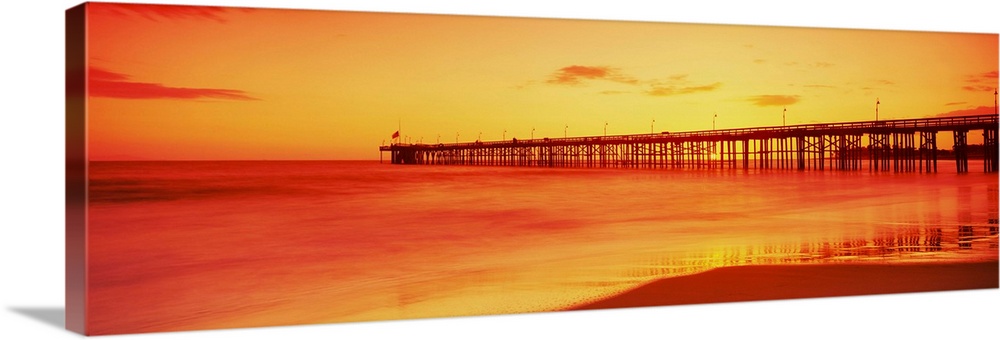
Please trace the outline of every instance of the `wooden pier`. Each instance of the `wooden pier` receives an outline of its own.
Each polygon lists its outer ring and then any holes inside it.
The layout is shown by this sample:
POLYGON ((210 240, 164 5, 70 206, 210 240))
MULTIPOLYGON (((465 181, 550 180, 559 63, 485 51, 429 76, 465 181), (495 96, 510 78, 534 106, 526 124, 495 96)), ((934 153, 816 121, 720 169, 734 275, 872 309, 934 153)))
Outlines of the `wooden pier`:
POLYGON ((862 170, 904 172, 937 172, 939 155, 937 137, 940 132, 951 132, 954 142, 953 155, 958 173, 969 172, 969 154, 968 133, 981 130, 983 137, 983 172, 998 172, 998 115, 991 115, 796 125, 681 132, 668 132, 644 134, 492 141, 440 144, 395 144, 380 147, 380 152, 389 152, 392 164, 610 168, 664 169, 668 168, 733 169, 862 170))

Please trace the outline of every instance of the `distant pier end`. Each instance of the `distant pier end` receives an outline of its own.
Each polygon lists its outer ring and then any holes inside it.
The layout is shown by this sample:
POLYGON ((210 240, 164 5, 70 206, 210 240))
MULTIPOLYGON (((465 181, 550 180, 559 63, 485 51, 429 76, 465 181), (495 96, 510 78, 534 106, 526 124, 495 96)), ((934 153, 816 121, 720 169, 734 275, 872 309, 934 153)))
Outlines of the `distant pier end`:
POLYGON ((644 169, 683 168, 862 170, 862 161, 867 159, 869 171, 920 172, 937 172, 938 159, 945 157, 937 147, 937 134, 950 131, 955 145, 947 157, 955 159, 957 173, 969 172, 969 157, 983 157, 983 172, 998 172, 998 115, 991 114, 970 116, 815 124, 698 131, 623 135, 491 141, 439 144, 409 144, 399 143, 380 147, 380 158, 387 151, 392 164, 612 168, 640 168, 644 169), (983 145, 974 147, 968 144, 969 132, 982 132, 983 145))

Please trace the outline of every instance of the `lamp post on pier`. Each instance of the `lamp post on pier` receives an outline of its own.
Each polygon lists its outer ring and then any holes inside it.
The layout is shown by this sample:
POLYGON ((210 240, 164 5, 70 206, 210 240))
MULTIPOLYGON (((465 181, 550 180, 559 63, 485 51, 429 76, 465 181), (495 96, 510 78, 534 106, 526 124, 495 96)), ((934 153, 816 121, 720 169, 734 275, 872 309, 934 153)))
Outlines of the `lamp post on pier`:
POLYGON ((787 107, 783 108, 782 122, 782 126, 785 126, 786 124, 786 119, 787 107))
POLYGON ((878 97, 876 103, 876 108, 875 112, 876 114, 876 119, 874 120, 878 121, 879 119, 879 107, 880 101, 878 97))
POLYGON ((716 130, 716 123, 717 113, 713 113, 713 127, 712 129, 713 131, 716 130))
POLYGON ((564 138, 567 138, 568 134, 568 126, 567 124, 564 128, 564 138))
POLYGON ((607 134, 607 130, 608 122, 605 122, 604 127, 604 135, 606 138, 607 134))
POLYGON ((656 118, 652 119, 651 124, 651 134, 655 132, 653 132, 654 130, 655 119, 656 118))
POLYGON ((534 139, 533 135, 535 130, 534 126, 531 131, 531 137, 532 141, 534 139))

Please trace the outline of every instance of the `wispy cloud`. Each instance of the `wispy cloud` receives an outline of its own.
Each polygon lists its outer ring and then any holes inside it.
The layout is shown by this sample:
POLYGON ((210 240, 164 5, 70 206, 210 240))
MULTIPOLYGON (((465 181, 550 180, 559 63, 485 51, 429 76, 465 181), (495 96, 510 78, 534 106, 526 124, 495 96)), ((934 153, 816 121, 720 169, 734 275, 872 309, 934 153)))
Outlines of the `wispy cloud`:
POLYGON ((763 107, 768 106, 780 106, 791 105, 796 103, 800 101, 800 96, 796 95, 759 95, 748 98, 747 100, 753 103, 754 105, 763 107))
POLYGON ((997 69, 992 71, 983 73, 979 75, 979 78, 986 79, 998 79, 999 76, 1000 78, 1000 71, 999 73, 997 69))
POLYGON ((655 86, 653 88, 644 92, 651 96, 669 96, 677 94, 674 88, 669 87, 655 86))
POLYGON ((985 85, 967 85, 962 87, 963 90, 975 92, 986 92, 993 91, 994 87, 989 86, 985 85))
POLYGON ((638 80, 632 77, 623 74, 618 70, 614 68, 605 66, 587 66, 573 65, 559 69, 549 77, 546 83, 562 85, 579 85, 585 80, 604 80, 628 84, 637 84, 638 80))
POLYGON ((995 113, 995 108, 986 106, 978 106, 980 107, 965 109, 957 110, 936 114, 931 117, 950 117, 961 116, 978 115, 991 114, 995 113))
POLYGON ((965 104, 968 102, 951 102, 943 104, 946 106, 950 106, 957 105, 965 104))
POLYGON ((242 90, 205 88, 171 87, 156 83, 137 82, 129 81, 130 77, 124 74, 93 67, 88 70, 88 94, 97 97, 128 99, 202 99, 206 98, 230 100, 258 100, 242 90))
POLYGON ((672 75, 667 78, 671 81, 680 82, 686 82, 689 75, 687 74, 675 74, 677 75, 672 75))
POLYGON ((679 93, 683 94, 712 91, 718 89, 722 84, 721 82, 717 82, 708 85, 683 87, 679 89, 679 93))
POLYGON ((836 86, 829 85, 813 84, 806 84, 808 85, 803 85, 803 87, 810 88, 836 88, 836 86))
POLYGON ((965 83, 967 84, 961 88, 964 90, 977 92, 986 91, 993 91, 997 88, 998 76, 998 70, 991 71, 967 76, 965 83))
POLYGON ((510 87, 516 90, 523 90, 535 85, 537 83, 534 81, 526 81, 522 83, 510 87))
POLYGON ((545 82, 549 84, 574 86, 583 84, 588 81, 608 81, 637 87, 637 91, 617 90, 606 90, 598 93, 608 95, 634 93, 638 93, 656 97, 662 97, 712 91, 722 86, 721 82, 705 84, 692 84, 688 74, 673 74, 665 78, 641 80, 624 73, 617 68, 606 66, 589 66, 573 65, 561 68, 552 73, 545 82))
POLYGON ((690 86, 658 85, 653 86, 650 90, 644 92, 647 94, 653 96, 667 96, 687 94, 712 91, 717 89, 723 84, 719 82, 700 86, 690 86))
POLYGON ((254 9, 248 8, 239 8, 212 6, 159 5, 147 4, 127 4, 105 3, 93 3, 89 9, 95 13, 107 14, 130 17, 137 17, 154 21, 185 19, 210 20, 218 22, 226 22, 225 14, 230 11, 251 11, 254 9))
POLYGON ((112 72, 98 68, 92 67, 88 69, 88 79, 92 82, 96 80, 99 81, 123 81, 128 80, 128 77, 123 74, 112 72))
MULTIPOLYGON (((865 95, 876 95, 884 91, 889 90, 897 86, 895 81, 888 79, 869 79, 864 81, 856 85, 866 85, 859 88, 861 89, 865 95)), ((847 83, 848 88, 855 86, 854 83, 847 83)))

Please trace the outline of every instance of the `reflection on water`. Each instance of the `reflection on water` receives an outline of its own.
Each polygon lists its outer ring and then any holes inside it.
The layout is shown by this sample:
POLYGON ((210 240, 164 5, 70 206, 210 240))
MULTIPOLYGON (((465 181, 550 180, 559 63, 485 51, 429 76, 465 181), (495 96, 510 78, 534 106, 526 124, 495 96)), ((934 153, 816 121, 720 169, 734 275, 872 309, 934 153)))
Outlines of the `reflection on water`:
POLYGON ((898 174, 843 172, 642 171, 460 167, 404 167, 361 162, 126 162, 92 164, 88 216, 90 327, 97 334, 523 312, 554 310, 613 294, 659 278, 696 273, 716 267, 767 264, 807 264, 853 262, 976 261, 997 259, 997 178, 995 174, 898 174))
POLYGON ((997 259, 997 251, 987 251, 998 247, 998 227, 994 225, 984 226, 969 226, 922 228, 914 227, 878 230, 869 237, 847 237, 835 240, 816 240, 799 243, 775 243, 707 249, 703 251, 682 253, 666 252, 651 254, 637 265, 626 270, 621 275, 644 282, 659 278, 693 274, 720 267, 749 265, 819 264, 873 262, 901 262, 947 260, 969 260, 976 261, 997 259))

